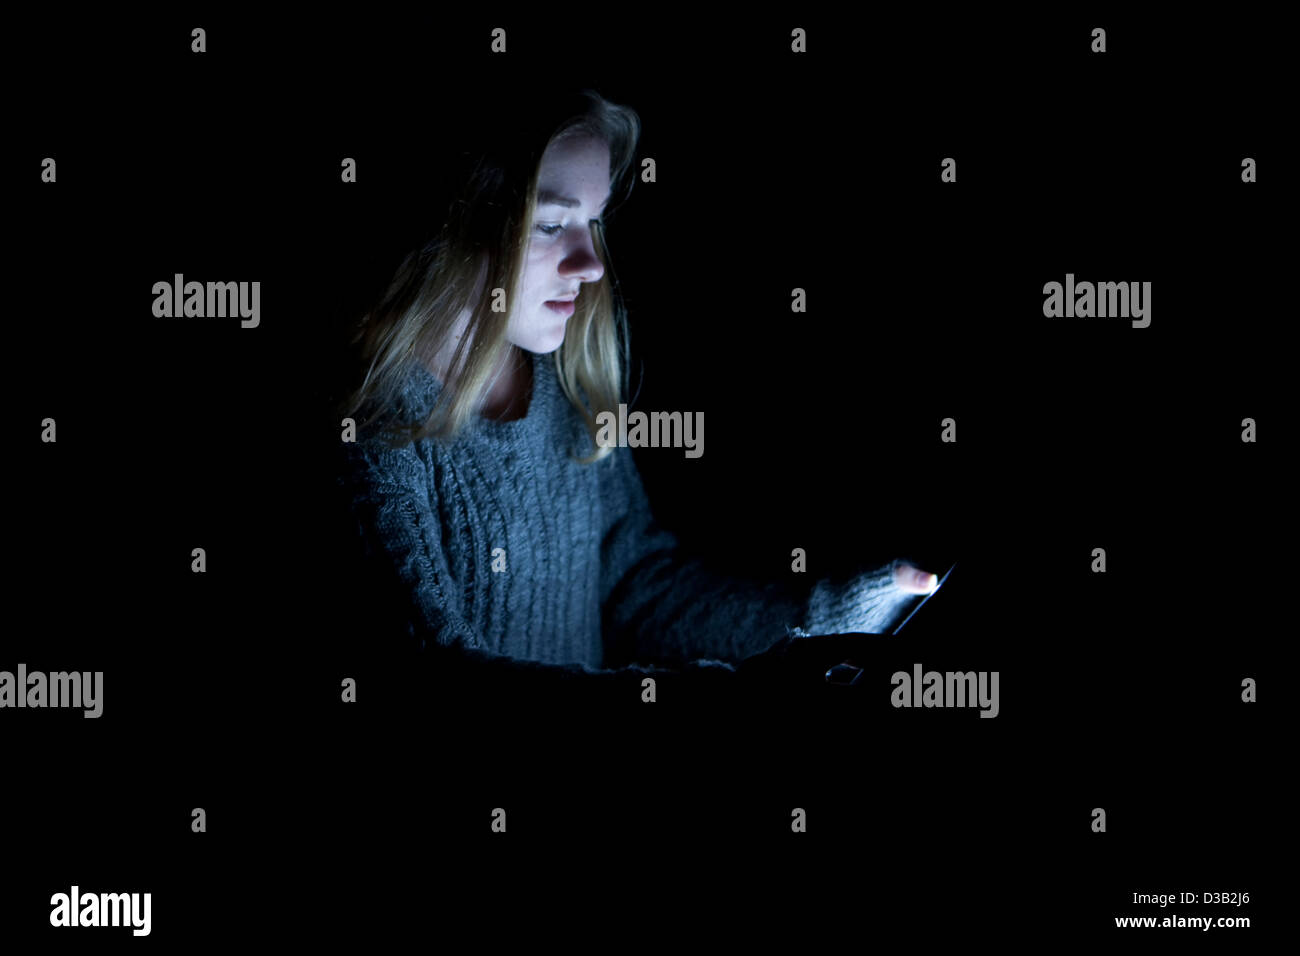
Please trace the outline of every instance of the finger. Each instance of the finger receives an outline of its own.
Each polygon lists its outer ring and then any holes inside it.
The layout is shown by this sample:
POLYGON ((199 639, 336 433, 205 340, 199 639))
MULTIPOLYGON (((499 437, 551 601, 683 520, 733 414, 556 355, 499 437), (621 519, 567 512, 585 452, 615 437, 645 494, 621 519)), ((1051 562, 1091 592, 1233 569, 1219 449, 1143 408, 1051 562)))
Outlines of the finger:
POLYGON ((904 563, 895 568, 893 576, 898 587, 906 593, 917 594, 927 594, 933 591, 939 582, 935 574, 918 569, 911 565, 904 563))

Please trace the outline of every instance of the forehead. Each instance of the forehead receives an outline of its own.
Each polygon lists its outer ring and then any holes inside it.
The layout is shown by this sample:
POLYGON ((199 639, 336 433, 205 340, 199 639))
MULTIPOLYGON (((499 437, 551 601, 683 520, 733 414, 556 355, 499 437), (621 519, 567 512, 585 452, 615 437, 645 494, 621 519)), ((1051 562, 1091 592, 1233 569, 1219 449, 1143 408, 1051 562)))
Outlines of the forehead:
POLYGON ((610 156, 607 144, 600 139, 585 136, 568 138, 549 145, 540 163, 538 190, 568 195, 586 194, 586 198, 599 202, 606 194, 609 188, 610 156))

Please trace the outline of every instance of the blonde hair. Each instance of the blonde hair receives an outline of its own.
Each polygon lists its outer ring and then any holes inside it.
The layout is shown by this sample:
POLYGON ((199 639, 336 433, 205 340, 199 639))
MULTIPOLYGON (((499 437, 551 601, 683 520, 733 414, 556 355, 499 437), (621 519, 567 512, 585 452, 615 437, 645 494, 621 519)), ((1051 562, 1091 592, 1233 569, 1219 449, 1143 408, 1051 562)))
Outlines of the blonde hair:
POLYGON ((568 112, 543 142, 507 142, 503 150, 481 152, 438 235, 406 256, 379 302, 363 316, 349 346, 360 347, 360 363, 366 370, 363 382, 339 406, 344 417, 358 417, 362 430, 383 420, 385 441, 393 448, 428 437, 449 442, 474 418, 494 371, 511 345, 506 339, 508 313, 493 312, 484 289, 505 288, 508 303, 517 303, 533 217, 542 153, 552 144, 571 137, 594 136, 609 146, 612 196, 602 220, 590 224, 595 252, 605 269, 600 281, 582 284, 562 344, 553 354, 557 375, 565 395, 583 417, 596 449, 588 458, 571 458, 585 465, 602 459, 613 450, 596 440, 598 413, 615 410, 627 388, 628 322, 610 260, 602 223, 630 193, 641 120, 633 110, 607 101, 593 90, 585 89, 559 106, 568 112), (467 327, 456 347, 437 402, 423 422, 404 423, 388 419, 414 360, 429 364, 449 340, 459 316, 474 303, 467 327), (579 393, 579 386, 592 405, 588 409, 579 393))

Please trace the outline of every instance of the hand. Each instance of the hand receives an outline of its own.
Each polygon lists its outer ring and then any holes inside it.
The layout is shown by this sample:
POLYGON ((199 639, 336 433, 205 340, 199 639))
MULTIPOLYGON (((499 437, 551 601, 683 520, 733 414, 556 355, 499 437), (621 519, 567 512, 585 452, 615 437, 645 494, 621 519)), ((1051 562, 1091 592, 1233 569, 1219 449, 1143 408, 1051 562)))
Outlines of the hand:
POLYGON ((915 594, 930 594, 938 584, 938 577, 933 573, 922 571, 907 563, 900 563, 895 569, 893 573, 894 580, 899 588, 906 593, 915 594))

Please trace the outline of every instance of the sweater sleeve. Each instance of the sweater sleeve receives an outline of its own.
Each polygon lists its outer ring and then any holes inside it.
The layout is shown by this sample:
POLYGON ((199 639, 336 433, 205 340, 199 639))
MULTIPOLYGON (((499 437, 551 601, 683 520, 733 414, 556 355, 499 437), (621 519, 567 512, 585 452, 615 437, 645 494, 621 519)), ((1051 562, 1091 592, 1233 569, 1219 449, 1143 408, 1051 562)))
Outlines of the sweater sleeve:
POLYGON ((464 598, 459 582, 454 579, 444 551, 433 486, 427 467, 410 445, 392 450, 376 440, 344 444, 344 462, 338 482, 369 558, 376 563, 386 590, 396 598, 408 635, 440 671, 494 682, 509 681, 513 687, 522 676, 528 689, 555 684, 612 687, 615 679, 621 687, 648 675, 659 676, 671 672, 651 667, 633 666, 617 670, 599 670, 581 664, 557 665, 516 659, 489 652, 464 613, 464 598))
POLYGON ((759 582, 723 574, 682 552, 675 537, 655 521, 629 448, 617 447, 600 486, 606 518, 602 550, 601 592, 607 660, 675 662, 707 657, 733 664, 763 652, 792 637, 846 633, 881 633, 896 624, 917 597, 899 589, 892 577, 897 561, 859 573, 807 583, 759 582))

